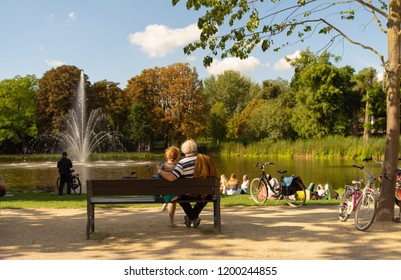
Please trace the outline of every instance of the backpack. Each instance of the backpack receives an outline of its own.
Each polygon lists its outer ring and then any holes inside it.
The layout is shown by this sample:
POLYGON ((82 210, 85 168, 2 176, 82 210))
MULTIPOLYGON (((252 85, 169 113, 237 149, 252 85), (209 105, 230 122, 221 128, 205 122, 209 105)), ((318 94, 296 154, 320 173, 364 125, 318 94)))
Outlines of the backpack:
POLYGON ((216 177, 217 175, 217 171, 215 165, 213 161, 209 156, 199 153, 198 152, 197 157, 195 163, 194 175, 193 178, 201 178, 216 177))

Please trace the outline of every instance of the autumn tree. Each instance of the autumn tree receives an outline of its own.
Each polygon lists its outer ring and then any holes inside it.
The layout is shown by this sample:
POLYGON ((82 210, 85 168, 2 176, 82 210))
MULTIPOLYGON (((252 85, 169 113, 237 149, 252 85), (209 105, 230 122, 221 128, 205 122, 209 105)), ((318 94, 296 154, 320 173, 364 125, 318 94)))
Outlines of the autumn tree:
MULTIPOLYGON (((146 125, 152 129, 148 131, 147 139, 151 147, 153 147, 153 140, 156 138, 161 137, 162 131, 160 120, 162 116, 159 110, 157 110, 159 104, 158 93, 160 86, 160 69, 156 67, 157 68, 143 70, 140 75, 134 77, 129 80, 125 91, 130 100, 130 104, 141 106, 135 108, 141 108, 146 116, 140 116, 140 119, 146 119, 149 123, 146 125)), ((139 119, 138 117, 129 115, 130 121, 139 119)), ((130 138, 139 140, 137 135, 130 134, 130 138)), ((136 114, 138 109, 133 108, 130 114, 136 114)), ((136 133, 134 130, 130 129, 131 133, 136 133)), ((134 126, 131 123, 130 127, 134 126)), ((139 131, 138 134, 142 134, 139 131)), ((145 138, 140 140, 146 140, 145 138)))
POLYGON ((187 64, 177 63, 166 67, 143 70, 140 75, 135 77, 128 81, 127 89, 125 89, 133 104, 138 103, 144 108, 147 115, 146 119, 150 122, 149 124, 152 129, 151 142, 151 146, 153 140, 159 138, 164 139, 166 146, 170 140, 180 141, 187 138, 194 138, 200 135, 206 126, 205 120, 206 114, 206 102, 202 92, 202 84, 195 69, 191 69, 187 64))
POLYGON ((117 83, 105 80, 101 80, 103 81, 96 82, 89 88, 88 93, 88 100, 89 98, 88 106, 88 110, 101 108, 103 113, 105 113, 109 125, 113 131, 118 132, 125 132, 128 128, 128 118, 130 107, 129 99, 124 90, 120 89, 117 83))
MULTIPOLYGON (((74 66, 63 65, 45 72, 41 79, 39 81, 39 88, 37 93, 38 127, 40 133, 52 132, 54 130, 62 130, 64 117, 73 106, 73 100, 77 92, 81 70, 74 66)), ((86 84, 86 88, 88 88, 90 84, 86 76, 85 78, 86 84)))
MULTIPOLYGON (((377 220, 390 221, 394 218, 395 170, 397 166, 399 153, 400 115, 400 58, 401 42, 400 38, 401 16, 401 5, 399 0, 389 0, 389 4, 382 0, 370 1, 359 0, 343 1, 329 1, 325 2, 310 0, 286 1, 282 0, 260 1, 227 0, 221 1, 199 0, 181 0, 186 3, 186 8, 205 12, 198 20, 198 27, 201 31, 199 40, 188 45, 184 49, 185 53, 190 54, 198 49, 209 49, 210 55, 205 56, 204 65, 209 66, 213 60, 213 56, 219 55, 223 58, 235 56, 245 60, 256 46, 266 52, 274 46, 274 50, 278 51, 281 47, 285 46, 290 42, 286 42, 281 45, 274 45, 274 40, 281 35, 291 36, 297 42, 302 42, 315 33, 330 35, 327 46, 331 45, 340 38, 369 51, 377 57, 384 67, 386 78, 386 95, 387 109, 386 142, 384 161, 382 172, 386 175, 382 183, 377 220), (381 40, 371 41, 367 43, 351 37, 348 33, 347 25, 341 25, 343 20, 349 22, 348 27, 356 26, 354 22, 357 15, 366 22, 365 27, 370 28, 375 21, 377 29, 383 32, 387 37, 387 58, 377 48, 382 44, 381 40), (228 25, 228 31, 224 33, 224 27, 228 25), (373 46, 374 42, 379 45, 373 46)), ((173 5, 178 4, 179 0, 172 0, 173 5)))
POLYGON ((36 106, 36 94, 38 86, 38 79, 34 76, 29 75, 25 77, 16 76, 14 79, 7 79, 0 82, 0 144, 2 144, 6 141, 9 141, 15 145, 19 146, 22 151, 27 151, 27 141, 37 136, 37 132, 36 119, 37 115, 36 106))

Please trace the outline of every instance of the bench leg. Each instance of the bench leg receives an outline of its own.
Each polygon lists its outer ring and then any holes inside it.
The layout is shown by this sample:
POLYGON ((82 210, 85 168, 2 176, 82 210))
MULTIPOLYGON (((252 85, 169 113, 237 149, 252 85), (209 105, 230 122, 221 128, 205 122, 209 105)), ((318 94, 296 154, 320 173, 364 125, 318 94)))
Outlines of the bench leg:
POLYGON ((221 232, 221 220, 220 203, 220 196, 217 200, 213 201, 214 223, 214 231, 220 234, 221 232))
POLYGON ((93 233, 95 230, 95 206, 93 203, 91 211, 91 231, 89 232, 93 233))
POLYGON ((94 232, 94 204, 91 204, 87 206, 87 217, 86 234, 86 239, 89 240, 90 238, 90 234, 94 232))

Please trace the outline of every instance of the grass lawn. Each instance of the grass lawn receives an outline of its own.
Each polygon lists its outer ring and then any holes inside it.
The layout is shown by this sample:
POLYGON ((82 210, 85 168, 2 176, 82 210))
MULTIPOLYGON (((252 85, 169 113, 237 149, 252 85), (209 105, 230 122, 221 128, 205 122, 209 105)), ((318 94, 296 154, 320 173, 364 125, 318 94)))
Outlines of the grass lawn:
MULTIPOLYGON (((66 196, 59 196, 55 193, 20 193, 0 198, 0 208, 53 208, 57 209, 70 208, 86 208, 86 194, 66 196)), ((241 195, 234 195, 230 196, 222 195, 221 202, 221 206, 253 206, 264 207, 276 205, 276 200, 268 200, 262 205, 258 205, 251 199, 249 194, 243 194, 241 195)), ((97 207, 113 207, 129 208, 157 207, 161 206, 157 204, 126 204, 122 205, 102 205, 97 207)), ((338 205, 340 200, 308 200, 306 204, 309 205, 338 205)), ((286 201, 280 200, 277 205, 286 205, 286 201)))

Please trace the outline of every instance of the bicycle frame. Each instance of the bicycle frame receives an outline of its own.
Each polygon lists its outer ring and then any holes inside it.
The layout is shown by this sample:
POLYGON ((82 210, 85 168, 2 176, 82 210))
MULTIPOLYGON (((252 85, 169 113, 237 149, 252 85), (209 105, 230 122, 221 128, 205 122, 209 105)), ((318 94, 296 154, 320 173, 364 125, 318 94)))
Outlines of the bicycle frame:
POLYGON ((349 215, 354 211, 356 207, 358 202, 362 195, 362 193, 359 188, 355 181, 351 182, 355 185, 346 185, 345 188, 345 193, 349 192, 352 198, 350 203, 347 204, 347 214, 349 215))

